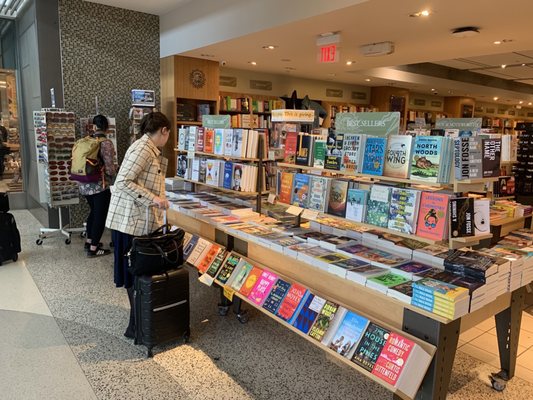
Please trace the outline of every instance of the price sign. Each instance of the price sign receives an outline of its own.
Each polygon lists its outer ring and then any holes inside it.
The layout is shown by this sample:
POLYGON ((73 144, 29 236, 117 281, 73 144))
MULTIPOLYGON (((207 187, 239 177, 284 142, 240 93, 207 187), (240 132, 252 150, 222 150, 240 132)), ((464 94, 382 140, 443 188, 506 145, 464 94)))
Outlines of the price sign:
POLYGON ((296 206, 292 205, 294 206, 290 206, 286 211, 287 213, 295 216, 299 216, 304 210, 303 208, 296 206))
POLYGON ((315 221, 318 217, 320 212, 311 210, 305 209, 302 214, 302 218, 309 220, 315 221))

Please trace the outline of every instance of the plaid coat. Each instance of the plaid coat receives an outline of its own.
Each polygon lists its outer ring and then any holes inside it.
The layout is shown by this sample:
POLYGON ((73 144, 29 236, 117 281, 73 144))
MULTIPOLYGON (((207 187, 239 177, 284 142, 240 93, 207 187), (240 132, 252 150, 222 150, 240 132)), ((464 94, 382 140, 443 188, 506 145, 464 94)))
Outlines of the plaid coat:
POLYGON ((149 213, 148 233, 145 228, 146 220, 146 208, 152 204, 155 197, 165 198, 165 177, 168 160, 161 156, 161 152, 147 135, 143 135, 140 139, 135 142, 128 148, 114 184, 111 188, 111 199, 105 227, 135 236, 139 236, 150 233, 161 226, 163 222, 160 210, 154 207, 149 208, 149 213))

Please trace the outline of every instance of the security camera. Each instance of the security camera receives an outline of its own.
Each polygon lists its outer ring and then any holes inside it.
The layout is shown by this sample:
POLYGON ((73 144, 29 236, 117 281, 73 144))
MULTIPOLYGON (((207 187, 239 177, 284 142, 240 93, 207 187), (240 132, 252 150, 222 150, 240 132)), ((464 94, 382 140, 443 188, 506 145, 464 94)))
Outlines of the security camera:
POLYGON ((223 66, 224 66, 228 63, 224 60, 222 60, 221 62, 220 60, 220 65, 223 66))

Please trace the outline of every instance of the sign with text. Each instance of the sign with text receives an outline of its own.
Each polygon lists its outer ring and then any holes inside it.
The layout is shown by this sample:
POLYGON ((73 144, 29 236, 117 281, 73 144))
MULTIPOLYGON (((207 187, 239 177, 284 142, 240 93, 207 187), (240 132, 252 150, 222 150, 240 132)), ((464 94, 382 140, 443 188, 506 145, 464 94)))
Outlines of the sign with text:
POLYGON ((319 62, 324 63, 333 63, 338 62, 339 59, 337 45, 335 44, 331 44, 327 45, 321 46, 319 48, 319 62))
POLYGON ((202 118, 202 125, 207 128, 231 128, 231 126, 230 115, 203 115, 202 118))
POLYGON ((315 110, 304 110, 282 109, 271 110, 271 122, 306 122, 313 123, 315 116, 315 110))
POLYGON ((397 135, 399 132, 400 116, 400 112, 350 112, 348 113, 337 113, 335 121, 336 131, 339 133, 349 133, 366 134, 374 136, 380 136, 397 135))
POLYGON ((473 131, 477 131, 479 132, 482 126, 482 118, 442 118, 436 120, 435 128, 440 129, 453 129, 473 131))

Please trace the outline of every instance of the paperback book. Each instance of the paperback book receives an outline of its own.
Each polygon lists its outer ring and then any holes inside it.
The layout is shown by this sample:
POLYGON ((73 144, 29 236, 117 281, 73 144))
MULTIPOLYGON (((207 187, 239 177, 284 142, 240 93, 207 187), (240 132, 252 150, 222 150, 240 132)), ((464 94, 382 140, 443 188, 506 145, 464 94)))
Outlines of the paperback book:
POLYGON ((277 275, 269 271, 264 270, 258 280, 256 284, 252 290, 248 298, 252 301, 257 305, 262 305, 274 285, 278 279, 277 275))
POLYGON ((309 336, 318 341, 322 341, 325 334, 329 327, 331 322, 335 316, 336 313, 339 307, 339 305, 331 301, 327 300, 323 307, 309 331, 309 336))
POLYGON ((326 303, 325 299, 310 293, 307 297, 302 308, 301 308, 294 321, 292 325, 305 334, 308 334, 317 317, 326 303))
POLYGON ((307 289, 303 286, 297 283, 293 283, 288 290, 280 305, 278 311, 277 309, 276 315, 286 321, 291 320, 298 307, 300 303, 306 295, 307 289))
POLYGON ((420 199, 420 191, 412 189, 398 188, 393 188, 391 192, 391 199, 388 224, 389 229, 400 231, 401 233, 415 234, 416 230, 416 225, 418 214, 418 210, 420 199))
POLYGON ((474 198, 466 197, 460 198, 450 198, 450 234, 452 238, 474 236, 475 232, 473 224, 474 210, 474 198))
POLYGON ((438 182, 439 173, 439 169, 441 165, 441 149, 443 137, 438 136, 416 136, 414 142, 413 150, 411 160, 411 164, 410 179, 435 183, 438 182))
POLYGON ((385 159, 384 174, 386 176, 398 178, 409 178, 410 159, 413 137, 409 135, 392 135, 388 137, 388 139, 385 159))
POLYGON ((439 241, 444 239, 447 235, 448 204, 449 200, 449 195, 432 192, 422 192, 421 197, 416 232, 418 236, 439 241))
POLYGON ((375 363, 372 374, 378 377, 384 381, 394 386, 395 386, 408 360, 415 343, 398 334, 391 332, 388 337, 386 342, 380 354, 375 363))
POLYGON ((366 139, 364 156, 363 161, 362 174, 380 175, 379 176, 383 175, 384 164, 385 156, 385 149, 387 141, 387 137, 367 137, 366 139))
POLYGON ((309 193, 310 175, 305 174, 301 173, 296 173, 294 176, 293 191, 292 200, 292 204, 303 208, 307 208, 309 193))
POLYGON ((352 358, 353 362, 370 372, 372 371, 379 356, 389 337, 390 331, 372 322, 370 322, 367 327, 364 334, 356 348, 355 352, 352 358))
POLYGON ((370 191, 362 189, 348 189, 347 195, 346 212, 345 218, 357 222, 363 222, 366 214, 366 208, 369 195, 370 191))
POLYGON ((345 180, 338 179, 334 179, 331 181, 328 200, 328 204, 327 213, 341 217, 345 216, 346 209, 347 193, 349 185, 349 181, 345 180))
POLYGON ((382 227, 387 227, 388 225, 390 201, 391 192, 392 188, 387 186, 373 184, 372 186, 368 200, 366 218, 366 223, 382 227))
POLYGON ((216 278, 219 281, 224 285, 228 280, 238 264, 240 263, 241 257, 237 255, 232 253, 227 257, 216 278))
POLYGON ((277 282, 273 285, 271 290, 264 302, 262 307, 275 315, 281 303, 285 297, 291 285, 287 282, 280 278, 278 278, 277 282))
POLYGON ((342 161, 342 155, 344 135, 339 133, 337 134, 332 134, 328 135, 327 148, 327 152, 325 160, 325 168, 333 170, 340 170, 342 161))
POLYGON ((243 296, 248 297, 256 284, 259 278, 260 278, 263 271, 261 268, 254 266, 246 278, 246 279, 243 284, 240 288, 239 291, 243 296))
POLYGON ((293 182, 294 178, 294 173, 283 171, 281 174, 281 180, 279 194, 279 198, 280 202, 286 204, 290 204, 292 199, 293 182))
POLYGON ((324 168, 325 163, 325 159, 327 151, 326 140, 320 139, 316 139, 314 143, 313 150, 313 167, 316 168, 324 168))
POLYGON ((314 136, 301 132, 298 134, 297 153, 295 157, 295 162, 297 165, 310 166, 313 160, 312 156, 313 146, 313 140, 314 136))
POLYGON ((388 272, 384 274, 374 277, 368 278, 366 282, 366 286, 374 289, 386 294, 388 289, 388 288, 404 283, 408 282, 410 280, 403 276, 392 272, 388 272))
POLYGON ((349 358, 353 356, 356 346, 360 340, 368 324, 368 319, 348 310, 344 315, 337 329, 333 325, 331 329, 335 329, 333 336, 325 343, 328 347, 342 356, 349 358))
POLYGON ((340 171, 347 173, 354 173, 361 172, 362 167, 361 165, 363 157, 363 150, 365 145, 366 137, 365 135, 355 134, 351 134, 345 133, 344 135, 342 155, 342 161, 340 171))
POLYGON ((317 211, 324 212, 326 208, 328 197, 329 187, 331 180, 330 178, 319 176, 311 176, 309 185, 309 195, 307 207, 308 209, 317 211))

